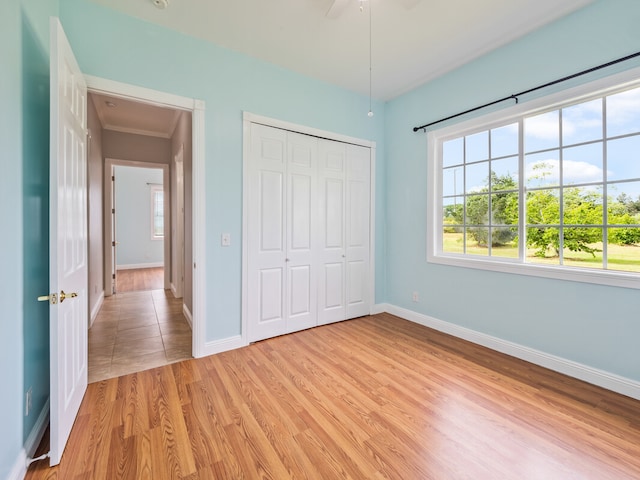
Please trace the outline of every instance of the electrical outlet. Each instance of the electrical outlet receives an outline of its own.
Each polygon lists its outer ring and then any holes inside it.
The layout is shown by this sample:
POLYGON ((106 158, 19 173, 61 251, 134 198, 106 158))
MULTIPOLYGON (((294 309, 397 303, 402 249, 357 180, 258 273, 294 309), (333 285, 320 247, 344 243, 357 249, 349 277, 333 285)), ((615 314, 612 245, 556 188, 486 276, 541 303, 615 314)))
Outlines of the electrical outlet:
POLYGON ((415 292, 415 290, 412 294, 412 301, 415 302, 419 302, 419 296, 418 292, 415 292))
POLYGON ((32 407, 32 387, 30 387, 26 393, 25 398, 25 416, 28 416, 32 407))

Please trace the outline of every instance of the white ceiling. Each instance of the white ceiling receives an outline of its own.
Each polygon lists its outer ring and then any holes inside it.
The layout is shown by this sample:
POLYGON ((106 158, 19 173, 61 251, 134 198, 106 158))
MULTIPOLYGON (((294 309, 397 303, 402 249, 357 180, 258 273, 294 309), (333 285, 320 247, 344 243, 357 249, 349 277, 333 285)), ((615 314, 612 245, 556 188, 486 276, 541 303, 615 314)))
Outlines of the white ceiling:
POLYGON ((181 111, 154 105, 128 100, 123 98, 107 96, 91 92, 89 95, 96 109, 102 128, 121 132, 165 138, 170 138, 174 131, 180 116, 181 111))
POLYGON ((151 0, 91 0, 98 4, 217 44, 365 95, 369 95, 369 62, 368 5, 372 7, 373 67, 373 97, 383 100, 392 99, 483 54, 588 4, 594 0, 364 0, 364 13, 359 10, 360 0, 169 0, 169 6, 163 10, 156 8, 151 0), (334 3, 345 3, 336 19, 326 15, 334 3))

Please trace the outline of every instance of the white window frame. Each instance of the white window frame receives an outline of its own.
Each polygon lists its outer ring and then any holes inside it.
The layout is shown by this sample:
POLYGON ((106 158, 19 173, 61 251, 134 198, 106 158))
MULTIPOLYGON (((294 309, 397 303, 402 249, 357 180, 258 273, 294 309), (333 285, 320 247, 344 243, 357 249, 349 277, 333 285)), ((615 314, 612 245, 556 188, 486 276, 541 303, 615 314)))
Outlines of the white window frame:
POLYGON ((151 235, 151 240, 159 241, 164 240, 164 227, 162 235, 155 235, 155 222, 156 200, 156 192, 159 192, 163 194, 163 207, 162 211, 163 215, 163 222, 167 220, 164 214, 166 210, 164 203, 166 201, 165 196, 164 189, 163 185, 150 185, 150 201, 151 227, 150 231, 151 235))
POLYGON ((442 247, 442 143, 448 140, 490 129, 496 126, 512 123, 523 117, 556 109, 571 103, 578 103, 631 88, 640 86, 640 67, 525 102, 456 124, 429 131, 427 137, 428 162, 427 253, 427 261, 431 263, 509 273, 606 285, 640 289, 640 274, 608 270, 593 270, 562 265, 557 266, 523 263, 519 260, 495 257, 484 257, 443 252, 442 247))

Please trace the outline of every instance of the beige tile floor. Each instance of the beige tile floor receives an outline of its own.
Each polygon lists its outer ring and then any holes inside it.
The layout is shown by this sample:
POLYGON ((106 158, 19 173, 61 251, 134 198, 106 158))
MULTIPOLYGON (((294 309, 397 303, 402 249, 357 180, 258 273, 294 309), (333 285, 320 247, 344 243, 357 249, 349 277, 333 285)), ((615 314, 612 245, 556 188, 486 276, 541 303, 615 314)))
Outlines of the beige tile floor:
POLYGON ((89 330, 88 379, 90 383, 148 369, 191 358, 192 331, 182 312, 182 299, 175 299, 170 291, 159 290, 120 293, 106 298, 92 326, 89 330))

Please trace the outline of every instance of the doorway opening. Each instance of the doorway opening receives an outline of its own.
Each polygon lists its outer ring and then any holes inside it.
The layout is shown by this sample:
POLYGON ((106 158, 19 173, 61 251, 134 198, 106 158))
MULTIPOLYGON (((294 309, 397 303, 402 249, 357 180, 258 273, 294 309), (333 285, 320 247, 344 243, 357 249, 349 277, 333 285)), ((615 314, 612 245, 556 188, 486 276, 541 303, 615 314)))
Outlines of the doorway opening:
POLYGON ((96 294, 101 294, 98 302, 92 302, 88 349, 88 374, 90 383, 191 358, 193 350, 192 316, 193 300, 193 270, 183 267, 193 265, 192 236, 185 231, 192 226, 192 178, 185 178, 192 173, 192 112, 101 92, 94 92, 89 89, 87 119, 91 135, 88 159, 89 191, 89 287, 96 294), (92 207, 92 198, 97 203, 102 199, 102 208, 92 207))

